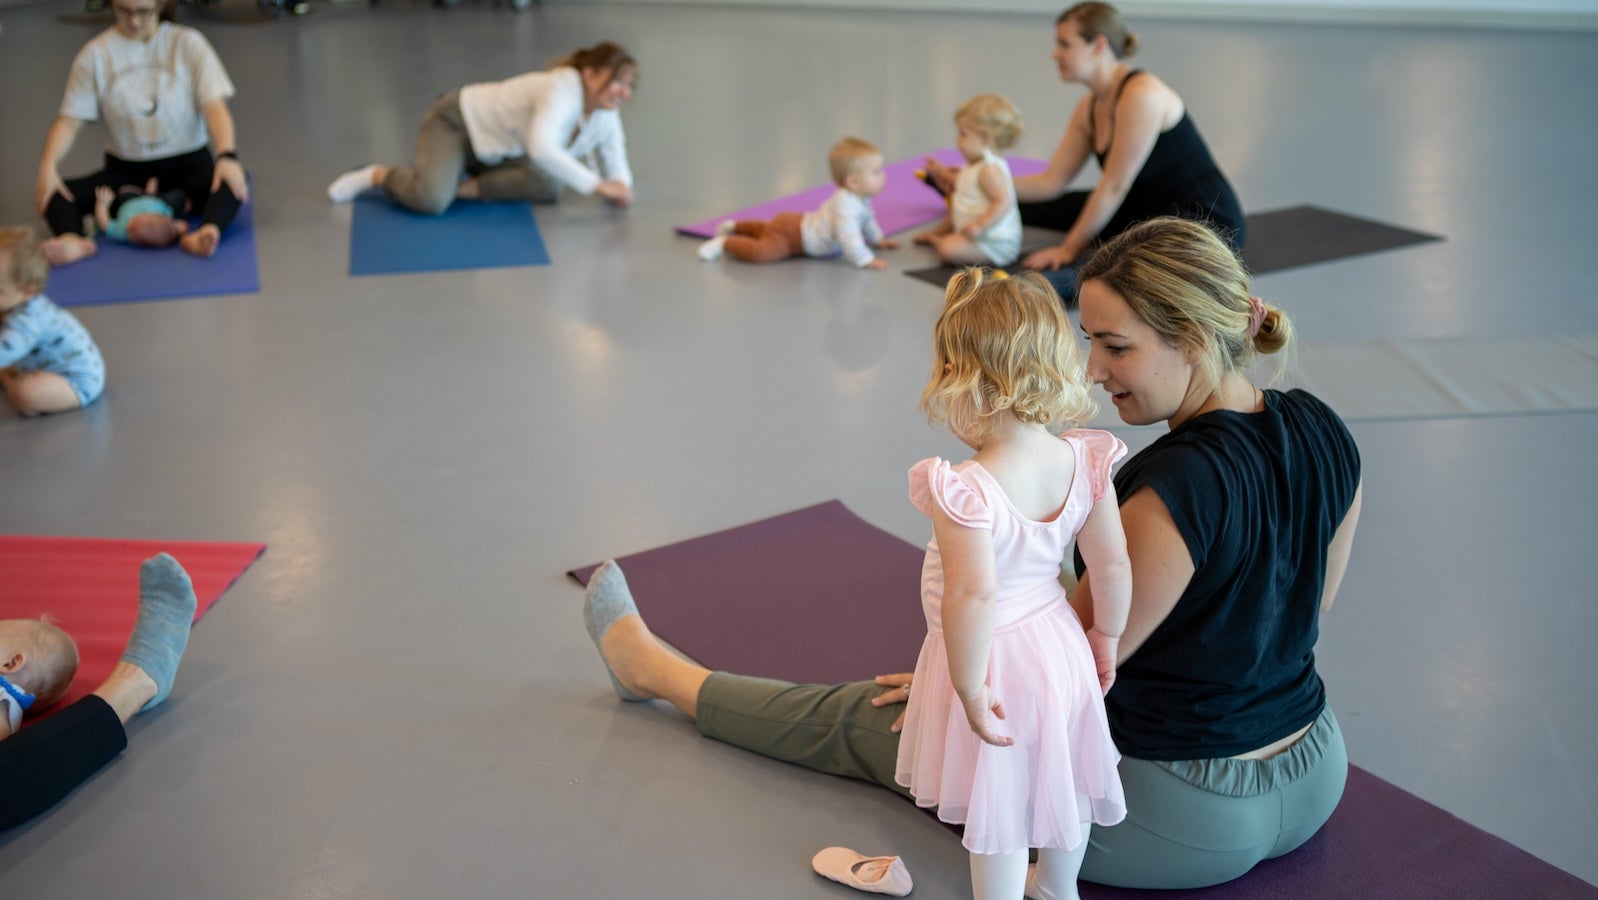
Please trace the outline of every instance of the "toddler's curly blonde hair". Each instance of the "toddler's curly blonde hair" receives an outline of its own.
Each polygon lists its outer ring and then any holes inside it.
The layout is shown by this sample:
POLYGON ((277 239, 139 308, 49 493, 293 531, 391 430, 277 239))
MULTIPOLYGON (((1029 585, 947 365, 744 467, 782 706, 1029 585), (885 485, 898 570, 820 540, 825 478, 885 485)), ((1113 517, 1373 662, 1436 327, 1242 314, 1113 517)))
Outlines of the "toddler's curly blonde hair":
POLYGON ((956 123, 965 123, 973 130, 987 137, 992 143, 995 150, 1004 151, 1013 147, 1022 135, 1023 127, 1021 113, 1010 101, 1001 95, 990 93, 976 96, 966 101, 957 111, 954 118, 956 123))
POLYGON ((946 305, 934 329, 934 357, 931 377, 923 393, 920 406, 932 422, 946 424, 953 433, 972 446, 980 446, 993 431, 993 415, 1008 409, 1020 422, 1064 430, 1094 416, 1097 404, 1091 399, 1071 325, 1055 291, 1043 277, 1031 271, 1013 276, 978 268, 967 268, 953 277, 947 286, 946 305))

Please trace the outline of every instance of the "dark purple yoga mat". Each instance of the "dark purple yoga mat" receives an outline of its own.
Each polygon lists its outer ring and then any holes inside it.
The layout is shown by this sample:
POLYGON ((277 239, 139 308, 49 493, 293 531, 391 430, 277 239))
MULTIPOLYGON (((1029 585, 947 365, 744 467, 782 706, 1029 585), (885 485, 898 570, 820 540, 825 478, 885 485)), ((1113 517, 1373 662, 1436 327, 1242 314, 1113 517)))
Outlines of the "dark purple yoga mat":
POLYGON ((1330 820, 1310 842, 1283 857, 1263 862, 1241 879, 1207 889, 1176 891, 1129 890, 1082 883, 1083 900, 1263 900, 1267 898, 1403 898, 1407 900, 1457 900, 1463 898, 1598 898, 1598 889, 1571 875, 1356 766, 1351 766, 1343 798, 1330 820))
MULTIPOLYGON (((773 518, 619 559, 643 615, 655 633, 700 663, 712 668, 803 683, 835 683, 912 669, 924 634, 918 591, 923 551, 865 522, 836 500, 773 518)), ((1280 859, 1265 861, 1241 879, 1208 889, 1184 891, 1127 890, 1082 883, 1084 900, 1343 898, 1366 900, 1370 898, 1598 898, 1598 889, 1362 769, 1351 767, 1343 800, 1326 826, 1308 844, 1280 859)), ((597 564, 567 573, 583 584, 597 564)))
MULTIPOLYGON (((656 634, 695 660, 717 669, 802 683, 834 683, 871 678, 882 673, 913 670, 926 631, 919 600, 920 566, 925 552, 868 523, 835 500, 765 520, 618 559, 645 620, 656 634)), ((598 563, 567 573, 584 585, 598 563)))
MULTIPOLYGON (((876 217, 885 234, 896 234, 905 230, 937 221, 946 211, 946 201, 914 175, 928 155, 950 166, 962 165, 962 160, 957 150, 946 148, 893 163, 886 167, 886 188, 871 201, 876 217)), ((716 216, 701 222, 675 228, 678 233, 703 238, 714 236, 716 226, 726 219, 750 219, 767 220, 781 212, 807 212, 817 209, 836 189, 835 185, 828 184, 741 210, 716 216)), ((1024 175, 1042 171, 1047 166, 1044 160, 1013 158, 1009 160, 1013 175, 1024 175)))

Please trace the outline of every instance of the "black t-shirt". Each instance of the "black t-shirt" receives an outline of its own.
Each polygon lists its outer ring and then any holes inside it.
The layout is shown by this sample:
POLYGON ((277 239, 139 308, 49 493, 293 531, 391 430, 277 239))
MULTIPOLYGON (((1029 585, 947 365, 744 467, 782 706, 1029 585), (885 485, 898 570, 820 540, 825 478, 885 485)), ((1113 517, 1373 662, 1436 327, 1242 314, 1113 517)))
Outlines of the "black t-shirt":
POLYGON ((1106 702, 1113 737, 1123 754, 1152 761, 1227 757, 1264 746, 1311 723, 1326 703, 1313 656, 1329 543, 1349 509, 1360 480, 1359 452, 1345 424, 1329 407, 1305 391, 1264 391, 1264 410, 1252 414, 1218 411, 1194 417, 1127 461, 1114 480, 1121 503, 1147 485, 1162 498, 1191 555, 1196 574, 1171 612, 1120 670, 1106 702))

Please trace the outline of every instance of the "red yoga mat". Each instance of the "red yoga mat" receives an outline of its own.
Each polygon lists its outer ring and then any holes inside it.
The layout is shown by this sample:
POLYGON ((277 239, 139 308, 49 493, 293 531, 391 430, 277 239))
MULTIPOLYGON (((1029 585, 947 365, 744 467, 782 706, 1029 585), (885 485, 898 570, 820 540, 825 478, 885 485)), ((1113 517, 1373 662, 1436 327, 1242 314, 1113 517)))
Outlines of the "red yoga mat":
POLYGON ((80 668, 59 709, 90 692, 115 667, 132 629, 137 613, 139 567, 142 561, 163 551, 173 555, 190 575, 197 595, 196 622, 266 549, 266 544, 50 537, 0 535, 0 618, 29 618, 48 613, 79 644, 80 668))
MULTIPOLYGON (((919 574, 924 552, 856 516, 837 500, 780 516, 618 559, 643 617, 656 634, 707 667, 801 683, 835 683, 912 669, 925 629, 919 602, 919 574)), ((1450 900, 1465 897, 1598 898, 1598 889, 1364 770, 1351 766, 1343 799, 1330 820, 1310 842, 1283 857, 1265 861, 1240 879, 1207 889, 1180 891, 1126 890, 1085 883, 1079 887, 1084 900, 1274 900, 1278 898, 1390 898, 1450 900)), ((567 573, 584 584, 596 565, 567 573)))

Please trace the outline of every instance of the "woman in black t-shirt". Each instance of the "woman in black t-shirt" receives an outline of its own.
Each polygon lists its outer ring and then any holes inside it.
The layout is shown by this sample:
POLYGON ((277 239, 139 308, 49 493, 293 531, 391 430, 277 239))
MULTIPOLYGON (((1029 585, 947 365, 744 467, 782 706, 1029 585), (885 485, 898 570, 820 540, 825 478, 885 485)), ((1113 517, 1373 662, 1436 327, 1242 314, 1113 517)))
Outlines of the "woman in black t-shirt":
MULTIPOLYGON (((1341 796, 1347 772, 1346 750, 1313 662, 1319 614, 1330 607, 1345 570, 1360 508, 1360 462, 1352 437, 1335 413, 1307 392, 1259 390, 1243 372, 1258 353, 1277 353, 1293 339, 1285 314, 1249 295, 1248 273, 1217 234, 1190 220, 1166 217, 1136 225, 1101 247, 1082 269, 1081 322, 1092 343, 1087 368, 1129 425, 1167 424, 1170 432, 1126 462, 1115 479, 1133 570, 1133 609, 1120 640, 1118 675, 1106 698, 1128 809, 1127 820, 1111 828, 1093 827, 1081 879, 1136 888, 1183 889, 1223 883, 1299 846, 1324 824, 1341 796)), ((841 686, 800 686, 706 670, 665 650, 638 616, 621 571, 609 565, 595 574, 584 609, 589 629, 624 699, 665 699, 692 718, 702 734, 777 759, 893 788, 899 717, 912 677, 903 673, 841 686)), ((1091 579, 1083 579, 1071 599, 1085 627, 1092 627, 1091 579)))
MULTIPOLYGON (((1127 424, 1167 423, 1171 431, 1127 462, 1115 477, 1135 580, 1132 612, 1121 641, 1117 681, 1106 698, 1128 800, 1128 820, 1094 835, 1094 842, 1119 842, 1119 853, 1090 854, 1083 878, 1132 887, 1193 887, 1235 879, 1259 861, 1296 849, 1326 822, 1341 795, 1347 771, 1346 751, 1313 662, 1319 614, 1331 605, 1345 570, 1360 507, 1360 460, 1353 438, 1337 415, 1307 392, 1260 390, 1244 374, 1258 353, 1275 353, 1292 342, 1291 324, 1282 312, 1249 295, 1248 275, 1231 250, 1206 227, 1187 220, 1163 217, 1133 227, 1098 250, 1081 270, 1081 325, 1090 340, 1088 376, 1107 391, 1127 424), (1181 885, 1170 884, 1171 871, 1183 873, 1181 885)), ((1091 579, 1084 577, 1071 601, 1086 625, 1092 623, 1091 579)))

